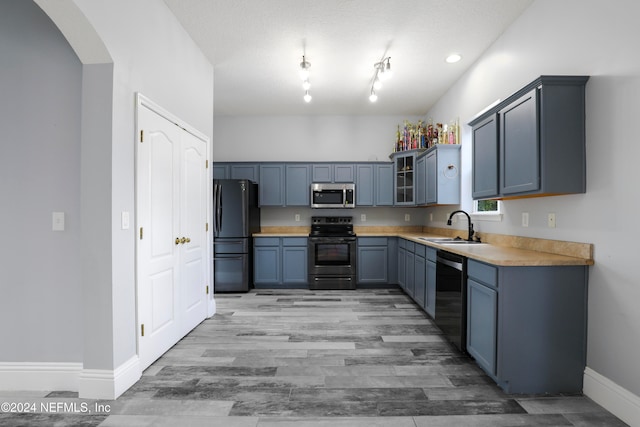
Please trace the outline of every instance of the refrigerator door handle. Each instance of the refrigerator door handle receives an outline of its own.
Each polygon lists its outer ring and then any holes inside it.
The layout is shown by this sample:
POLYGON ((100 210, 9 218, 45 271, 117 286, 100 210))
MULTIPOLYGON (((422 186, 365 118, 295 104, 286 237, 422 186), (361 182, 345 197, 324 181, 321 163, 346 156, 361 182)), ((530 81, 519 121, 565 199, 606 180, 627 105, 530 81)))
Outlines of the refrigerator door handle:
POLYGON ((245 233, 249 232, 248 231, 248 208, 247 210, 249 192, 247 188, 246 188, 244 184, 241 185, 242 193, 242 198, 241 196, 242 204, 242 222, 243 230, 247 230, 243 232, 245 233))
POLYGON ((221 214, 220 216, 221 206, 221 184, 216 183, 214 187, 214 236, 217 237, 219 236, 221 226, 220 222, 221 214))
POLYGON ((218 184, 214 182, 213 195, 213 231, 214 237, 218 237, 217 220, 217 200, 218 184))
POLYGON ((222 223, 221 224, 222 214, 222 185, 218 184, 217 192, 216 197, 216 231, 217 235, 219 235, 221 231, 222 223))

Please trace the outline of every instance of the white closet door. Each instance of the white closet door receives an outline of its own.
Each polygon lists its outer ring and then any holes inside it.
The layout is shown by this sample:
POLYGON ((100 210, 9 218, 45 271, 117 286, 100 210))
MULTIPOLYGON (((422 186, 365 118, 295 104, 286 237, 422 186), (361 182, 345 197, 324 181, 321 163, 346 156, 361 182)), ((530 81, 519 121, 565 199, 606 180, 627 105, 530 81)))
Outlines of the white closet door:
POLYGON ((137 267, 137 301, 139 331, 138 350, 141 368, 145 369, 205 318, 207 314, 206 278, 207 274, 206 222, 207 214, 207 171, 205 165, 207 157, 207 142, 180 127, 170 120, 143 105, 138 105, 138 128, 142 133, 138 136, 143 140, 137 142, 137 188, 136 192, 137 206, 136 219, 138 228, 137 267))
POLYGON ((180 280, 180 294, 182 321, 182 335, 186 334, 202 321, 206 317, 207 311, 206 282, 206 231, 207 175, 205 167, 206 157, 206 143, 200 139, 187 132, 183 132, 181 143, 180 218, 180 230, 181 236, 189 240, 181 245, 180 280))
POLYGON ((138 120, 144 135, 143 142, 138 142, 137 198, 138 250, 137 266, 138 270, 138 284, 139 357, 143 369, 149 366, 179 339, 180 327, 179 317, 178 260, 179 245, 175 244, 179 225, 178 218, 179 196, 178 192, 179 176, 177 157, 179 153, 181 130, 172 123, 143 106, 138 110, 138 120))

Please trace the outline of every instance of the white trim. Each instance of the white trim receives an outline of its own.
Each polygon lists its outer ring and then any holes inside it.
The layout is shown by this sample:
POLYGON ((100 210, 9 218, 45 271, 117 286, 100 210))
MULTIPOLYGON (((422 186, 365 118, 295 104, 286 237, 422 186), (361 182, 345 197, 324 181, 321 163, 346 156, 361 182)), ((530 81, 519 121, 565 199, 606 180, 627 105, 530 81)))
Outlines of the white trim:
POLYGON ((117 398, 140 379, 142 374, 137 354, 114 370, 84 369, 79 376, 79 398, 102 399, 113 400, 117 398))
POLYGON ((502 213, 486 212, 474 212, 470 214, 472 220, 477 221, 494 221, 498 222, 502 221, 503 215, 502 213))
POLYGON ((585 395, 631 426, 640 426, 640 397, 634 394, 593 370, 588 367, 585 369, 583 383, 583 391, 585 395))
POLYGON ((39 363, 27 362, 0 362, 0 390, 12 391, 13 390, 53 390, 78 391, 78 380, 82 367, 82 363, 49 363, 43 362, 39 363))

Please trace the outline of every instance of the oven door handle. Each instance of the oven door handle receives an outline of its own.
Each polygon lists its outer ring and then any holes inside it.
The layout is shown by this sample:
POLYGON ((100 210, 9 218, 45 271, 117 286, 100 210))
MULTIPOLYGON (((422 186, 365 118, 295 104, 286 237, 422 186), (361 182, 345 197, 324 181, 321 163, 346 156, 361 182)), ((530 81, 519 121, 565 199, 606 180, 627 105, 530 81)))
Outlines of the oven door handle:
POLYGON ((323 238, 309 238, 310 242, 315 244, 318 243, 323 244, 321 243, 332 244, 345 243, 349 244, 355 242, 355 239, 345 238, 344 239, 334 238, 329 239, 323 238))

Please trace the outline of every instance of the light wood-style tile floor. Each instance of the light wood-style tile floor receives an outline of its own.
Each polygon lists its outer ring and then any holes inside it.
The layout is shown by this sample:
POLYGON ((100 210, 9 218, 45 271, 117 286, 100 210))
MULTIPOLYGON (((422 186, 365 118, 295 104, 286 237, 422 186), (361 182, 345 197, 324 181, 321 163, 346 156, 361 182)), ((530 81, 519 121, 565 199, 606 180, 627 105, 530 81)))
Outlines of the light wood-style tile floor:
POLYGON ((542 426, 625 426, 625 424, 583 395, 505 395, 470 359, 448 344, 428 317, 399 289, 347 291, 254 290, 246 294, 216 294, 217 314, 201 324, 145 371, 141 380, 115 401, 94 401, 77 398, 77 393, 60 391, 37 393, 0 393, 0 401, 46 402, 86 405, 87 413, 0 413, 0 426, 132 426, 318 427, 325 426, 335 427, 542 426))

